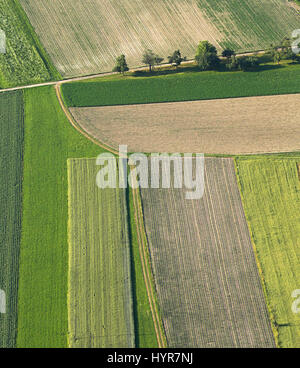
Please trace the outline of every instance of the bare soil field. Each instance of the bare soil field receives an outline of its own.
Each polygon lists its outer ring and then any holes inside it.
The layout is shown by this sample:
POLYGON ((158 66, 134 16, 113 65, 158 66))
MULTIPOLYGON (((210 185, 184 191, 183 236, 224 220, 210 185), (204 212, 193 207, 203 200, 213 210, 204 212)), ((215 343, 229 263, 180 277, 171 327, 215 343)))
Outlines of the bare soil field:
POLYGON ((218 46, 222 36, 199 8, 196 0, 156 0, 152 1, 142 0, 75 0, 38 0, 21 0, 22 5, 41 40, 60 73, 65 77, 111 71, 114 65, 116 57, 123 53, 127 56, 127 61, 131 67, 140 66, 143 52, 148 47, 165 58, 176 49, 180 48, 183 54, 189 57, 194 57, 196 46, 200 40, 208 39, 218 46))
POLYGON ((274 347, 275 344, 255 258, 237 184, 233 159, 208 158, 205 163, 205 192, 203 198, 198 200, 186 200, 185 189, 141 189, 141 194, 145 224, 157 293, 169 347, 274 347))
POLYGON ((143 152, 197 152, 235 154, 273 152, 288 152, 300 150, 300 119, 299 94, 215 100, 119 106, 72 108, 70 110, 80 126, 97 139, 113 147, 117 148, 119 144, 127 144, 130 151, 143 152))

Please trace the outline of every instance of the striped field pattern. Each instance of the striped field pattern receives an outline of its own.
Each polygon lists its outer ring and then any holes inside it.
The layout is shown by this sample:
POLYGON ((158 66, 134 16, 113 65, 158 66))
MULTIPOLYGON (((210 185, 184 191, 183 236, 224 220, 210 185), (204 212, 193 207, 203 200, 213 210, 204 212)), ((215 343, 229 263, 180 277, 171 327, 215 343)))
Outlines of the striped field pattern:
POLYGON ((19 279, 19 258, 21 231, 22 186, 24 125, 23 116, 23 96, 22 92, 11 92, 9 93, 0 93, 0 198, 0 290, 4 291, 6 295, 6 314, 0 314, 0 348, 11 348, 16 346, 17 324, 18 281, 19 279))
POLYGON ((96 165, 95 159, 69 159, 68 164, 69 198, 69 336, 69 347, 78 347, 94 348, 98 347, 107 348, 135 347, 132 293, 130 262, 130 256, 126 199, 124 190, 114 189, 99 189, 96 184, 96 174, 99 169, 96 165))
POLYGON ((111 71, 114 65, 116 57, 123 53, 127 56, 127 61, 131 67, 140 65, 144 49, 149 48, 166 58, 176 49, 180 48, 185 56, 194 57, 196 45, 202 39, 207 39, 217 45, 222 36, 200 11, 197 0, 120 0, 38 0, 21 0, 22 5, 41 40, 57 68, 63 76, 71 76, 111 71))
POLYGON ((271 43, 276 43, 286 36, 290 36, 293 30, 299 28, 300 19, 295 9, 289 6, 286 0, 182 0, 38 0, 19 0, 44 46, 60 73, 65 77, 111 71, 114 65, 116 57, 124 52, 130 67, 140 66, 143 52, 146 48, 150 48, 165 58, 176 49, 180 49, 183 55, 194 59, 196 45, 202 40, 209 40, 219 49, 228 45, 240 52, 265 48, 271 43))
POLYGON ((285 37, 291 37, 292 31, 296 29, 300 28, 300 18, 299 13, 293 6, 293 1, 281 0, 227 0, 223 1, 215 0, 198 0, 198 3, 203 12, 207 15, 212 24, 214 24, 225 38, 221 44, 223 48, 228 47, 232 48, 241 52, 248 51, 265 49, 269 47, 271 43, 278 44, 285 37))
POLYGON ((275 343, 255 258, 236 180, 234 162, 230 159, 214 159, 210 158, 205 160, 205 192, 203 198, 198 200, 186 200, 184 189, 142 189, 141 193, 146 231, 148 238, 154 276, 164 325, 169 347, 274 347, 275 343))

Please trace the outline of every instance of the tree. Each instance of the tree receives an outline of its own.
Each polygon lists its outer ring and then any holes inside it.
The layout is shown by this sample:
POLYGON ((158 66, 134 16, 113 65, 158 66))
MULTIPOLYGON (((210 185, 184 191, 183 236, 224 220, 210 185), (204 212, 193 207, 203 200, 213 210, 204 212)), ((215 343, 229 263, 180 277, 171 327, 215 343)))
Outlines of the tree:
POLYGON ((142 63, 143 63, 149 66, 149 72, 153 71, 152 70, 152 67, 155 65, 162 63, 162 62, 164 59, 156 54, 154 54, 152 50, 148 49, 146 49, 142 59, 142 63))
POLYGON ((227 63, 229 63, 231 60, 232 56, 236 55, 235 54, 234 50, 230 49, 226 48, 228 49, 224 49, 222 53, 222 56, 226 58, 227 59, 227 63))
POLYGON ((242 71, 249 71, 257 69, 260 63, 259 59, 257 57, 253 56, 249 56, 247 57, 243 57, 238 59, 239 67, 242 71))
POLYGON ((173 63, 176 67, 177 68, 182 62, 186 60, 186 57, 182 58, 180 50, 175 50, 171 56, 168 56, 168 59, 169 63, 173 65, 173 63))
POLYGON ((273 55, 273 59, 274 63, 275 63, 279 64, 281 60, 282 56, 281 52, 278 50, 276 50, 273 55))
POLYGON ((239 64, 238 60, 235 55, 232 55, 230 59, 229 58, 229 62, 226 63, 226 68, 230 70, 235 70, 239 68, 239 64))
POLYGON ((125 55, 122 54, 122 55, 117 58, 116 61, 116 65, 113 70, 114 72, 118 72, 123 74, 124 75, 126 71, 130 70, 129 69, 127 64, 125 55))
POLYGON ((198 65, 201 70, 204 70, 216 68, 219 64, 220 60, 217 55, 217 51, 215 47, 210 43, 207 41, 201 41, 198 46, 195 58, 198 65))

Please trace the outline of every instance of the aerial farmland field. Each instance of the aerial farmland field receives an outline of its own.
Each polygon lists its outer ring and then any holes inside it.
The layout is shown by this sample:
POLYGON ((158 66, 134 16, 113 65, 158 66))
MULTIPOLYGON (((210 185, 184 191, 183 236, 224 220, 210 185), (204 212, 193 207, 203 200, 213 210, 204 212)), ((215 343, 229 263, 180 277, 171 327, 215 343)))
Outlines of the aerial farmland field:
POLYGON ((60 107, 53 86, 24 90, 25 102, 25 132, 22 229, 20 260, 19 294, 18 309, 18 326, 17 347, 67 347, 68 316, 67 307, 68 250, 68 237, 67 233, 68 215, 68 189, 67 160, 71 157, 97 157, 101 150, 72 128, 60 107))
POLYGON ((199 72, 196 67, 178 69, 178 73, 152 76, 147 75, 141 76, 104 76, 100 78, 94 78, 89 81, 84 81, 62 84, 62 92, 69 107, 84 107, 118 105, 139 104, 162 102, 172 102, 229 98, 272 95, 300 93, 300 65, 288 63, 277 65, 273 63, 268 63, 262 66, 260 70, 247 73, 239 71, 232 72, 214 71, 199 72))
POLYGON ((70 109, 77 122, 91 135, 112 147, 116 148, 125 141, 130 152, 198 152, 231 154, 273 152, 287 152, 300 150, 300 135, 299 122, 300 118, 299 95, 286 95, 202 101, 114 106, 73 108, 70 109), (285 109, 285 106, 294 106, 290 109, 285 109))
POLYGON ((157 293, 169 347, 274 347, 275 343, 255 258, 236 180, 234 164, 231 159, 212 159, 205 160, 205 194, 201 200, 186 200, 184 189, 141 189, 141 194, 145 224, 157 293))
POLYGON ((48 56, 43 49, 26 16, 18 0, 0 0, 0 30, 4 31, 6 35, 6 54, 0 54, 0 88, 2 88, 33 83, 37 83, 50 80, 55 78, 58 79, 59 75, 51 63, 48 56))
POLYGON ((69 347, 108 348, 135 348, 135 331, 133 315, 133 300, 131 278, 130 246, 128 228, 128 219, 126 203, 126 194, 124 189, 100 189, 96 184, 96 176, 99 169, 96 165, 96 159, 70 159, 68 163, 69 181, 69 318, 69 347))
MULTIPOLYGON (((300 0, 0 0, 0 348, 101 348, 105 356, 107 348, 300 348, 300 0), (198 153, 205 160, 205 169, 198 167, 191 173, 185 159, 182 173, 168 153, 198 153), (128 149, 126 187, 118 188, 119 175, 115 187, 110 187, 112 176, 119 173, 121 145, 128 149), (98 159, 102 153, 117 160, 115 172, 98 159), (95 178, 104 165, 107 188, 99 188, 95 178), (156 163, 154 151, 163 153, 158 159, 166 164, 149 180, 156 163), (195 190, 205 187, 202 198, 189 196, 191 179, 195 190), (133 172, 134 160, 139 168, 137 178, 133 172), (150 172, 144 170, 151 160, 150 172)), ((112 350, 103 364, 141 366, 146 357, 112 350)), ((174 363, 174 354, 158 354, 164 363, 174 363)))
POLYGON ((293 6, 293 1, 281 0, 253 0, 249 1, 239 0, 228 0, 224 1, 212 0, 199 0, 199 5, 201 9, 208 17, 211 23, 215 25, 220 33, 226 37, 221 43, 223 48, 229 47, 240 51, 259 50, 268 48, 272 44, 278 43, 285 37, 290 37, 293 30, 299 28, 300 24, 300 15, 293 6))
POLYGON ((294 290, 299 289, 300 271, 300 236, 300 182, 297 170, 300 158, 265 158, 256 159, 246 158, 237 158, 237 170, 244 208, 251 232, 252 239, 256 249, 257 256, 265 286, 265 291, 269 308, 273 316, 273 323, 277 330, 279 347, 300 347, 300 315, 292 312, 292 304, 294 300, 291 295, 294 290))
POLYGON ((165 58, 178 47, 187 58, 194 58, 196 46, 200 40, 208 40, 220 48, 229 45, 234 47, 235 51, 255 50, 262 49, 272 43, 278 43, 284 37, 289 36, 293 30, 299 28, 300 19, 295 9, 289 6, 285 0, 252 0, 251 2, 227 0, 220 3, 214 0, 156 0, 152 1, 142 0, 96 0, 92 1, 80 0, 51 0, 20 0, 22 5, 45 48, 51 57, 56 67, 64 77, 111 71, 114 65, 116 57, 124 52, 131 67, 140 66, 142 53, 146 48, 150 48, 165 58))
POLYGON ((0 150, 1 154, 0 159, 0 209, 1 207, 0 222, 0 289, 4 291, 6 295, 6 314, 0 314, 0 347, 4 348, 16 347, 17 323, 18 279, 19 277, 19 258, 21 231, 22 184, 23 158, 23 139, 24 135, 23 114, 23 96, 22 92, 11 92, 9 93, 0 93, 0 150))

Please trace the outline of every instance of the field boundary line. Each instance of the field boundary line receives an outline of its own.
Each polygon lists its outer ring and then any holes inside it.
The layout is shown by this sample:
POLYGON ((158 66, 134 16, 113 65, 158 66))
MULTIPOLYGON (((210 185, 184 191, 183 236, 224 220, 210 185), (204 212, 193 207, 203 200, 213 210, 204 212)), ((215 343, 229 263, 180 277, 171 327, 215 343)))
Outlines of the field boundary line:
POLYGON ((164 347, 167 347, 167 340, 162 320, 160 311, 158 307, 158 303, 157 294, 154 277, 153 275, 150 257, 149 251, 148 238, 146 232, 144 220, 144 215, 141 200, 140 190, 138 189, 136 195, 137 203, 140 219, 141 229, 144 241, 143 243, 144 245, 143 249, 146 263, 146 267, 149 271, 149 280, 154 303, 154 307, 156 312, 159 328, 160 327, 162 342, 163 340, 164 347))
POLYGON ((88 139, 93 143, 106 150, 113 154, 118 155, 118 151, 117 151, 113 148, 100 142, 92 137, 84 130, 81 127, 76 121, 71 113, 64 103, 63 98, 61 92, 61 83, 56 83, 55 86, 56 94, 59 101, 61 107, 65 115, 73 127, 81 134, 88 139))
MULTIPOLYGON (((77 82, 105 77, 113 75, 118 75, 118 72, 102 72, 102 73, 87 75, 78 76, 59 80, 52 81, 26 85, 6 88, 0 89, 0 93, 3 92, 15 91, 15 90, 35 88, 39 87, 48 86, 68 83, 77 82)), ((266 50, 257 50, 259 51, 254 51, 237 54, 235 55, 241 57, 246 56, 262 54, 266 52, 266 50)), ((150 68, 147 66, 141 66, 139 67, 135 67, 130 69, 129 74, 137 71, 146 71, 150 68)), ((195 63, 195 59, 193 59, 182 62, 182 65, 186 65, 190 64, 195 63)), ((164 63, 155 67, 171 67, 175 65, 168 63, 164 63)), ((220 59, 225 59, 224 57, 220 56, 220 59)))
POLYGON ((162 324, 157 307, 153 289, 154 287, 151 276, 152 276, 151 268, 149 270, 149 262, 145 248, 145 241, 144 243, 145 236, 144 225, 143 223, 141 209, 139 205, 139 194, 138 189, 132 188, 133 203, 134 207, 136 225, 138 238, 140 258, 141 260, 145 283, 153 321, 156 333, 159 348, 165 348, 167 344, 166 343, 166 338, 163 329, 162 324))
POLYGON ((279 333, 273 311, 268 300, 267 293, 267 288, 261 264, 259 260, 257 249, 254 240, 253 234, 250 222, 249 222, 247 214, 244 207, 244 201, 240 179, 239 172, 239 168, 238 163, 236 158, 233 158, 237 184, 238 184, 239 192, 242 204, 242 206, 245 216, 251 241, 252 247, 254 254, 259 274, 263 291, 264 296, 267 309, 269 313, 269 317, 272 331, 274 336, 275 344, 277 348, 280 348, 279 341, 279 333))

